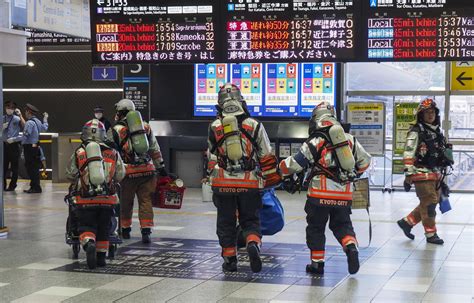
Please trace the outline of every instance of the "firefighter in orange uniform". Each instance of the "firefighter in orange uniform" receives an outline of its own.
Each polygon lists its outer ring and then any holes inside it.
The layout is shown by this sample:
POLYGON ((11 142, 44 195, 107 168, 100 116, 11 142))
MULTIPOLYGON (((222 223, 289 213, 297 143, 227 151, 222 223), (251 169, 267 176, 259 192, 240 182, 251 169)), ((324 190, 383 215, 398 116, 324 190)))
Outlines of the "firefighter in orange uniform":
POLYGON ((86 254, 89 268, 101 267, 106 265, 105 257, 109 246, 109 237, 114 206, 119 202, 116 192, 116 184, 125 177, 125 167, 119 154, 113 149, 103 143, 105 139, 105 125, 96 119, 88 121, 84 126, 81 137, 82 143, 72 156, 66 172, 68 179, 72 181, 71 190, 72 198, 76 207, 75 214, 78 219, 78 226, 79 238, 86 254))
POLYGON ((371 157, 353 136, 345 132, 342 126, 336 119, 333 106, 326 102, 321 102, 313 111, 309 131, 310 136, 295 156, 291 156, 281 162, 279 167, 285 181, 294 174, 308 168, 312 170, 307 178, 308 184, 307 200, 305 208, 307 222, 306 237, 308 247, 311 251, 311 264, 307 264, 306 271, 315 274, 324 274, 325 250, 325 231, 326 225, 329 219, 329 227, 343 248, 347 256, 349 274, 358 272, 359 266, 357 242, 350 216, 353 186, 352 181, 369 167, 371 157))
POLYGON ((156 175, 165 176, 167 175, 159 145, 148 123, 142 121, 140 113, 136 111, 134 103, 130 100, 126 99, 122 99, 116 105, 116 123, 108 134, 109 140, 114 142, 122 157, 126 165, 126 177, 121 183, 121 194, 120 198, 121 208, 121 219, 122 235, 124 239, 130 239, 133 211, 133 206, 135 195, 137 196, 139 209, 139 218, 143 243, 151 243, 150 239, 151 229, 154 225, 154 215, 152 205, 152 198, 155 192, 156 188, 157 179, 156 175))
POLYGON ((440 130, 440 121, 439 110, 432 99, 426 99, 420 103, 417 112, 417 119, 416 124, 412 126, 407 135, 407 140, 404 153, 404 161, 406 178, 404 184, 408 192, 413 182, 420 204, 409 215, 397 222, 399 226, 407 237, 413 240, 415 237, 411 232, 412 228, 421 221, 425 231, 426 240, 428 243, 441 245, 445 242, 437 235, 436 222, 435 223, 436 211, 436 206, 439 201, 440 189, 445 185, 442 180, 442 171, 447 167, 453 164, 452 157, 446 157, 445 149, 450 148, 440 130))
POLYGON ((260 254, 261 239, 259 211, 262 207, 261 190, 265 187, 269 187, 280 183, 281 178, 277 170, 277 159, 272 153, 269 139, 262 124, 249 116, 248 110, 238 87, 227 82, 219 91, 217 108, 219 113, 218 118, 210 124, 208 141, 209 151, 209 172, 210 180, 213 191, 213 201, 217 209, 217 233, 222 250, 222 255, 224 262, 222 266, 224 271, 237 271, 237 250, 236 239, 237 231, 236 220, 236 210, 239 215, 239 222, 243 232, 250 261, 250 265, 253 272, 261 272, 262 265, 260 254))

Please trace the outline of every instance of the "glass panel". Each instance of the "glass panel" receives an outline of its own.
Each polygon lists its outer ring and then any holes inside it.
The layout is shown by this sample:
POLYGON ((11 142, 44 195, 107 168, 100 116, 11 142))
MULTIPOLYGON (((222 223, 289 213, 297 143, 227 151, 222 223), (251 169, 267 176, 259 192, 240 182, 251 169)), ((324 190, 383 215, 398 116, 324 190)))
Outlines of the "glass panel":
POLYGON ((453 190, 474 190, 474 146, 454 146, 454 163, 452 175, 448 176, 448 183, 452 191, 453 190))
POLYGON ((450 139, 466 140, 470 139, 474 139, 474 96, 451 96, 450 103, 450 120, 452 124, 451 128, 449 132, 450 139))
POLYGON ((389 90, 387 91, 426 90, 441 91, 445 90, 445 75, 446 65, 442 62, 437 63, 429 62, 403 62, 387 63, 347 63, 347 86, 350 91, 364 90, 373 91, 378 91, 389 90))

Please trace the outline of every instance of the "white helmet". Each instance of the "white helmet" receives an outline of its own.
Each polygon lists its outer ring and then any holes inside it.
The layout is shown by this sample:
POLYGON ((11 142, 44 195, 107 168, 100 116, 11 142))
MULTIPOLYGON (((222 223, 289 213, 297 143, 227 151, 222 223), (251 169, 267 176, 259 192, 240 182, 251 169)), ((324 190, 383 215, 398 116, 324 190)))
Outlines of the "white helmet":
POLYGON ((324 101, 319 104, 313 109, 312 116, 311 120, 319 120, 325 116, 331 116, 335 117, 335 113, 334 108, 329 102, 324 101))
POLYGON ((218 93, 218 104, 222 111, 222 115, 227 116, 231 115, 233 116, 237 116, 245 114, 245 111, 242 104, 243 100, 240 89, 235 85, 231 83, 227 83, 221 87, 218 93))
POLYGON ((313 131, 331 126, 338 123, 335 113, 334 108, 329 102, 324 101, 317 105, 313 110, 309 125, 309 130, 310 136, 313 131))
POLYGON ((114 105, 117 112, 120 111, 135 111, 135 105, 131 100, 127 99, 123 99, 114 105))
POLYGON ((106 136, 106 132, 105 127, 103 123, 96 119, 92 119, 84 124, 82 131, 81 138, 82 142, 90 141, 94 141, 100 143, 105 141, 106 136))

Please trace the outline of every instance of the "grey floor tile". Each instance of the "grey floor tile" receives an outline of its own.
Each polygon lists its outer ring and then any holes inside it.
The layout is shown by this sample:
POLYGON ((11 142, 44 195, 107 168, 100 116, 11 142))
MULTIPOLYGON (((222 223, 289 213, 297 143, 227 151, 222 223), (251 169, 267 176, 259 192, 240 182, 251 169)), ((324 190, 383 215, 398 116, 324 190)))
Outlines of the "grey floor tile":
POLYGON ((175 297, 200 284, 206 281, 201 280, 196 280, 174 279, 165 279, 154 284, 144 288, 129 295, 117 301, 122 303, 129 302, 165 302, 175 297))
POLYGON ((178 302, 187 302, 194 301, 196 302, 208 300, 216 302, 224 298, 238 290, 244 288, 246 283, 238 282, 207 281, 206 282, 199 284, 185 292, 179 295, 168 301, 169 302, 177 303, 178 302))
POLYGON ((99 302, 103 303, 110 302, 115 302, 115 301, 125 297, 131 293, 127 291, 114 290, 94 289, 89 291, 88 291, 76 296, 67 299, 62 302, 69 303, 88 303, 99 302))

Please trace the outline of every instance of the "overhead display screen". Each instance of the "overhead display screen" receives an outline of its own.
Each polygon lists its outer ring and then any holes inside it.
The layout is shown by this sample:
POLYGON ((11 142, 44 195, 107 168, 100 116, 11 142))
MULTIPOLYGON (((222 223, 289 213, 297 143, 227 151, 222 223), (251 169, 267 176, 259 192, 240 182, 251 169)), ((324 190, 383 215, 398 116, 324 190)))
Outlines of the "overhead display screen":
POLYGON ((241 89, 241 93, 245 95, 245 99, 249 110, 251 114, 258 115, 262 115, 263 106, 263 73, 263 64, 257 63, 246 63, 244 64, 231 64, 231 82, 241 89))
POLYGON ((261 117, 280 117, 285 118, 310 117, 314 107, 324 100, 335 105, 336 91, 336 65, 332 63, 244 63, 240 64, 195 64, 195 77, 194 116, 212 117, 216 116, 217 93, 219 89, 225 82, 230 81, 240 88, 252 116, 261 117))
POLYGON ((175 63, 198 62, 213 62, 216 58, 216 37, 218 0, 156 0, 152 1, 144 0, 91 0, 91 32, 93 61, 100 64, 113 63, 175 63))
POLYGON ((386 61, 431 61, 470 60, 474 59, 474 2, 470 0, 364 0, 367 24, 367 60, 386 61))
POLYGON ((358 5, 359 1, 351 0, 277 0, 226 0, 227 5, 224 7, 225 29, 226 60, 233 62, 247 62, 272 61, 276 62, 327 61, 341 61, 354 60, 356 56, 356 34, 358 25, 354 15, 360 11, 358 5))
POLYGON ((194 94, 195 98, 194 115, 197 116, 216 116, 216 111, 215 106, 218 100, 218 93, 220 89, 225 83, 229 81, 228 66, 227 64, 197 64, 195 67, 195 81, 194 94))

